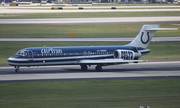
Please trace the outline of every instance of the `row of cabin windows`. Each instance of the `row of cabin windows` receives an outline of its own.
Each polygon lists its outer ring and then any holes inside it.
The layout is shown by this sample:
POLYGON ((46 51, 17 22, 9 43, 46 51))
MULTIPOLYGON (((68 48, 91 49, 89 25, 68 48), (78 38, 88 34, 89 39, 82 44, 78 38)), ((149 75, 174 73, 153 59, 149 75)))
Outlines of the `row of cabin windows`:
POLYGON ((53 56, 66 55, 78 55, 85 56, 98 55, 112 54, 114 53, 112 52, 86 52, 82 53, 63 53, 49 54, 34 54, 34 56, 53 56))

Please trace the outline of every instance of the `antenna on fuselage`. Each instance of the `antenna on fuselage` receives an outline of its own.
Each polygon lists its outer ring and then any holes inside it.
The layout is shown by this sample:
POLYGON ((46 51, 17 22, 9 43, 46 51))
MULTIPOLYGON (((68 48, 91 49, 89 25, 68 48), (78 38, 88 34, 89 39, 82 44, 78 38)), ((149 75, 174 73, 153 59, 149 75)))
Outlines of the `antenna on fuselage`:
POLYGON ((44 45, 44 49, 45 47, 47 45, 44 45))

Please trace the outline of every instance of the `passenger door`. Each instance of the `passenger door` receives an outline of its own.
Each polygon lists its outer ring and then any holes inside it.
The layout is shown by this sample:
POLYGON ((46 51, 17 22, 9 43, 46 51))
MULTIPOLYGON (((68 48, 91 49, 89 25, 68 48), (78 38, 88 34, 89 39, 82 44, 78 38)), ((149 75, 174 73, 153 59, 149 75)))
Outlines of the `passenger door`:
POLYGON ((33 55, 33 51, 29 50, 27 51, 28 53, 29 61, 32 61, 34 56, 33 55))

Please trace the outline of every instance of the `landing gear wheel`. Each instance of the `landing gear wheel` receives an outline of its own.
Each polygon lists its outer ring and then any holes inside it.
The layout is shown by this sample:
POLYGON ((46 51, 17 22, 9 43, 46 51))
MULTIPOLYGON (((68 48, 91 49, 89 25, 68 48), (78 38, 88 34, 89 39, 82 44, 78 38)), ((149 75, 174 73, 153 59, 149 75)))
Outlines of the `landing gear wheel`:
POLYGON ((16 73, 19 73, 20 70, 19 69, 20 67, 19 66, 15 66, 16 69, 15 70, 16 73))
POLYGON ((102 71, 102 66, 101 65, 97 65, 95 68, 96 71, 102 71))
POLYGON ((87 65, 81 65, 81 69, 82 71, 86 71, 88 69, 87 65))
POLYGON ((19 69, 15 69, 15 72, 18 73, 19 73, 19 69))

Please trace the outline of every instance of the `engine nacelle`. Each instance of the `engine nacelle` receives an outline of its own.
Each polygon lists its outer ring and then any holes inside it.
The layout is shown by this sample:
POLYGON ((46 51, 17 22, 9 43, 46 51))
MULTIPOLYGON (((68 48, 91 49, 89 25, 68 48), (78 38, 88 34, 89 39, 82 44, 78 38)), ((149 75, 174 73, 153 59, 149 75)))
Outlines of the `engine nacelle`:
POLYGON ((114 58, 118 59, 129 60, 134 60, 136 58, 140 58, 141 57, 141 53, 132 51, 133 50, 116 50, 114 53, 114 58))

